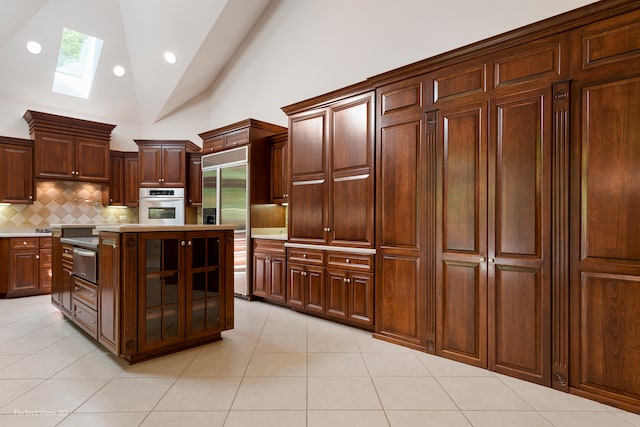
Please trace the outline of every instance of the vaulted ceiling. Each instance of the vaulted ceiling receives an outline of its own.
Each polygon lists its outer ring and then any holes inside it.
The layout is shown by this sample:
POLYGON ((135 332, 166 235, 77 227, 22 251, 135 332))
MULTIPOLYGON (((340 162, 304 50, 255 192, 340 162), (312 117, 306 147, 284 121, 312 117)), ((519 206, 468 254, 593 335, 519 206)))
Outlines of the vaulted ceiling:
POLYGON ((0 96, 26 103, 32 108, 47 108, 81 113, 117 122, 124 121, 146 124, 154 123, 179 108, 210 87, 265 9, 272 0, 0 0, 0 96), (76 98, 51 92, 63 26, 104 40, 102 53, 89 99, 76 98), (39 56, 28 53, 25 46, 30 39, 39 42, 44 48, 39 56), (163 57, 165 50, 176 53, 176 64, 168 64, 163 57), (123 65, 127 73, 122 77, 116 77, 112 70, 115 65, 123 65))

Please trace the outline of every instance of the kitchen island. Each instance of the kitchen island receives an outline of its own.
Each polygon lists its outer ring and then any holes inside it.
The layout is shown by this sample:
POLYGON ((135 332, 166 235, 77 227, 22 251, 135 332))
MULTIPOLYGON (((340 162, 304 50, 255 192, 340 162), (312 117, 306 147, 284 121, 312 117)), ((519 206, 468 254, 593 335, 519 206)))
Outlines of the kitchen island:
MULTIPOLYGON (((93 284, 73 274, 72 304, 71 313, 63 311, 66 316, 111 352, 131 363, 220 339, 222 331, 232 329, 234 325, 233 294, 233 227, 209 225, 153 226, 122 224, 122 225, 97 225, 92 233, 98 236, 97 257, 97 281, 93 284)), ((54 282, 58 279, 54 273, 54 282)))

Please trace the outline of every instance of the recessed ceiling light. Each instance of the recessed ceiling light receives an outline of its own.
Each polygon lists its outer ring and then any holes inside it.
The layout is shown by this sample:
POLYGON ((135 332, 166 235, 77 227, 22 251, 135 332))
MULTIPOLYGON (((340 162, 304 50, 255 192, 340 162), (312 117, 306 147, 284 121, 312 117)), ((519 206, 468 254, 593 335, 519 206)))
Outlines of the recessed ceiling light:
POLYGON ((42 48, 41 44, 35 41, 29 41, 26 46, 28 51, 32 54, 36 55, 41 53, 42 49, 42 48))
POLYGON ((174 53, 168 51, 164 53, 164 57, 167 62, 171 64, 174 64, 176 61, 176 57, 174 53))
POLYGON ((113 72, 115 76, 120 77, 124 76, 125 72, 126 72, 124 67, 119 65, 115 65, 113 69, 113 72))

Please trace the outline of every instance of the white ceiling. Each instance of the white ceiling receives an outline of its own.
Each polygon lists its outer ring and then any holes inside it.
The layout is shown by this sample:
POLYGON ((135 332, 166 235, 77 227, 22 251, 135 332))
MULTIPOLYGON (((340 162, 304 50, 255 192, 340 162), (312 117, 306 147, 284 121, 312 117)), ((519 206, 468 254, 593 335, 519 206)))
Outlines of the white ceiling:
POLYGON ((116 123, 123 121, 145 124, 154 123, 177 109, 210 87, 265 9, 272 0, 0 0, 0 54, 2 65, 0 69, 0 96, 58 111, 65 110, 103 118, 116 123), (104 43, 92 90, 88 101, 51 92, 63 26, 103 39, 104 43), (25 47, 29 39, 42 43, 43 50, 40 55, 29 55, 25 47), (163 55, 169 49, 177 55, 177 63, 170 65, 164 61, 163 55), (115 77, 111 69, 118 64, 126 68, 125 77, 115 77))

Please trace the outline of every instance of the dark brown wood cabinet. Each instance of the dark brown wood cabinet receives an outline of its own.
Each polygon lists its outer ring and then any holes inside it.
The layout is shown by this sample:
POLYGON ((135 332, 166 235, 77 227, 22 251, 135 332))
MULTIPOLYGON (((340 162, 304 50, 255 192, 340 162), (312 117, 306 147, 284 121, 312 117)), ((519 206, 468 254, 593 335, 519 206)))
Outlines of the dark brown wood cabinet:
POLYGON ((289 241, 296 243, 336 245, 369 248, 374 246, 373 234, 374 184, 374 95, 369 85, 359 83, 338 93, 333 93, 282 108, 289 116, 289 162, 290 182, 288 195, 289 207, 289 241))
POLYGON ((326 316, 368 329, 374 329, 374 289, 373 278, 374 255, 338 252, 328 252, 326 263, 326 316))
POLYGON ((46 294, 51 292, 51 237, 9 237, 0 239, 0 259, 6 260, 6 266, 0 274, 0 297, 9 298, 46 294))
POLYGON ((137 207, 139 198, 138 185, 138 152, 124 152, 111 150, 110 154, 111 170, 111 180, 109 185, 103 187, 103 205, 116 206, 137 207))
POLYGON ((283 132, 269 138, 271 149, 270 157, 271 161, 271 202, 283 205, 288 204, 289 177, 288 168, 288 132, 283 132))
POLYGON ((253 295, 259 297, 263 298, 267 301, 282 304, 286 304, 286 282, 287 274, 284 241, 263 239, 253 239, 253 295))
POLYGON ((110 182, 110 161, 109 150, 111 132, 116 125, 107 124, 54 115, 31 110, 27 110, 23 117, 28 124, 30 133, 35 142, 35 153, 34 170, 36 178, 45 179, 74 180, 94 182, 110 182))
POLYGON ((32 204, 35 198, 35 190, 33 172, 33 152, 34 142, 30 140, 16 138, 0 137, 0 203, 25 204, 32 204))
POLYGON ((188 168, 187 191, 187 206, 202 206, 202 153, 188 153, 188 168))
POLYGON ((200 151, 199 147, 190 141, 186 140, 134 140, 139 148, 138 154, 139 168, 139 187, 144 188, 168 187, 175 188, 184 188, 187 183, 187 153, 200 151))
POLYGON ((98 248, 99 254, 99 266, 98 271, 99 277, 98 281, 99 285, 98 294, 99 296, 97 314, 98 321, 97 338, 98 342, 118 357, 120 353, 120 313, 119 309, 121 300, 121 289, 122 271, 120 267, 120 256, 121 252, 120 245, 120 237, 118 233, 102 232, 99 236, 99 244, 98 248))

